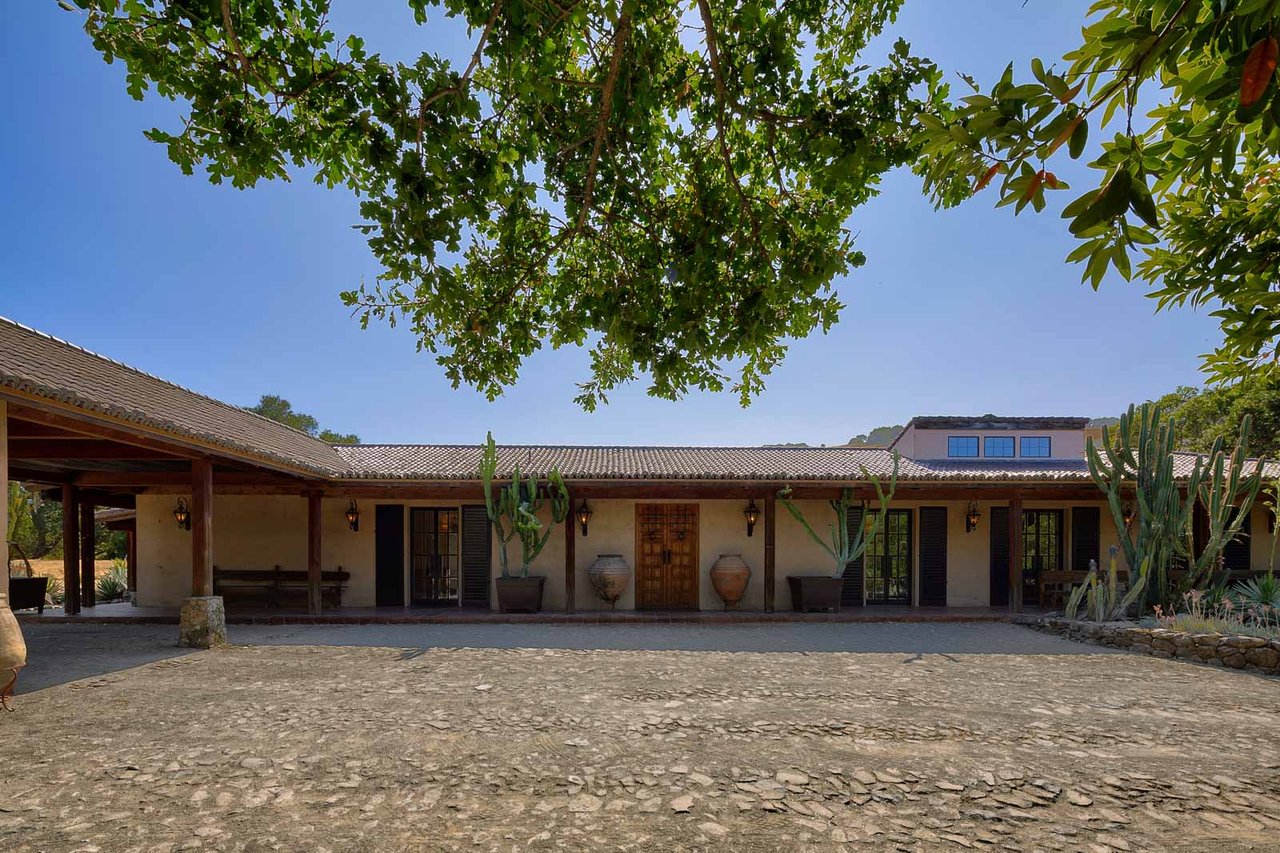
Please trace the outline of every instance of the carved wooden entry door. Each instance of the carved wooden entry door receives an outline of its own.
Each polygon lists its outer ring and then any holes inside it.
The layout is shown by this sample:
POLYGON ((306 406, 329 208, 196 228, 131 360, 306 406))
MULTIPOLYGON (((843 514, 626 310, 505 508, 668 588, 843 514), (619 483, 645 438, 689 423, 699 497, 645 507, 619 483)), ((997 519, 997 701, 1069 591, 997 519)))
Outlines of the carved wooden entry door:
POLYGON ((698 576, 698 530, 699 508, 697 504, 636 504, 636 609, 698 609, 699 601, 698 576))

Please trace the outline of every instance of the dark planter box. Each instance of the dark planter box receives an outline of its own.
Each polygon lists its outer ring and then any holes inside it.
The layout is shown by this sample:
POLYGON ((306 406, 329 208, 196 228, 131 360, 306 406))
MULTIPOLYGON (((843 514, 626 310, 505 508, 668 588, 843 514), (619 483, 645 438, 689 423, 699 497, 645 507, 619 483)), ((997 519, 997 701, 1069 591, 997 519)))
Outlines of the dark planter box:
POLYGON ((9 605, 12 610, 36 608, 42 615, 45 604, 48 580, 46 576, 27 578, 10 578, 9 605))
POLYGON ((840 577, 822 576, 787 576, 791 594, 793 610, 804 612, 822 611, 839 612, 841 608, 841 602, 844 578, 840 577))
POLYGON ((501 578, 495 579, 499 613, 534 613, 540 611, 545 577, 541 576, 501 578))

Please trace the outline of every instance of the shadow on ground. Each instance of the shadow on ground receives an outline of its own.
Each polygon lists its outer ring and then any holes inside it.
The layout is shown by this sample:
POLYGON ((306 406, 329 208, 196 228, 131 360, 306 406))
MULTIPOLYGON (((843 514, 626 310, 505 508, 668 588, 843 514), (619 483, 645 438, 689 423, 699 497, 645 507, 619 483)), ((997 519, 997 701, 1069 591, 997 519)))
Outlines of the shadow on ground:
MULTIPOLYGON (((919 661, 923 655, 1003 654, 1060 655, 1107 654, 1117 650, 1081 644, 1016 625, 993 623, 895 623, 695 625, 677 623, 636 625, 400 625, 230 626, 230 639, 236 644, 383 647, 402 649, 405 661, 437 648, 517 649, 529 648, 610 650, 821 653, 845 652, 900 654, 905 665, 919 661)), ((30 660, 19 681, 18 693, 27 693, 49 686, 105 674, 189 653, 176 645, 176 626, 142 625, 29 625, 24 626, 30 660)))

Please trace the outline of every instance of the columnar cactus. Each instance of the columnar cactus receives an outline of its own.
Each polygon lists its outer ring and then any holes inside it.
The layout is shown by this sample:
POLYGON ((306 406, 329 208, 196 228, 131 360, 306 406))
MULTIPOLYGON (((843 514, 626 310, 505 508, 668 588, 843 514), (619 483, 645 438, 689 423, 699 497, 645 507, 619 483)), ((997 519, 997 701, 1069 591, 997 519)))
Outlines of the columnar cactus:
POLYGON ((528 577, 530 565, 545 546, 554 528, 565 521, 570 511, 568 490, 557 468, 548 475, 548 484, 543 484, 533 475, 523 478, 518 464, 514 466, 510 483, 505 486, 493 487, 498 464, 495 440, 489 431, 483 451, 480 466, 486 510, 500 543, 499 556, 502 578, 509 578, 508 544, 515 537, 520 538, 522 559, 519 577, 528 577), (544 526, 537 514, 549 498, 553 523, 544 526))
POLYGON ((1262 484, 1262 463, 1259 459, 1250 473, 1245 471, 1250 420, 1247 416, 1242 423, 1239 441, 1228 453, 1221 438, 1215 441, 1208 454, 1197 456, 1185 481, 1175 476, 1176 428, 1153 403, 1136 410, 1131 405, 1114 431, 1104 427, 1101 448, 1091 439, 1087 442, 1087 458, 1091 478, 1105 494, 1118 531, 1123 531, 1118 539, 1131 575, 1145 563, 1149 569, 1142 601, 1144 605, 1161 604, 1172 607, 1186 591, 1206 584, 1219 564, 1225 545, 1238 536, 1262 484), (1204 508, 1209 522, 1206 538, 1197 554, 1193 537, 1194 512, 1197 502, 1204 508), (1169 574, 1177 561, 1186 567, 1186 575, 1176 585, 1169 574), (1134 501, 1133 520, 1126 526, 1124 503, 1134 501))
MULTIPOLYGON (((869 536, 884 522, 886 511, 896 491, 900 455, 895 451, 893 457, 893 468, 888 490, 884 489, 879 478, 862 468, 862 477, 872 483, 876 491, 879 511, 870 527, 865 523, 852 532, 848 524, 848 509, 854 505, 854 489, 844 488, 839 499, 828 501, 835 517, 834 522, 828 526, 829 542, 816 532, 800 510, 790 499, 791 490, 789 486, 778 493, 778 499, 789 512, 803 527, 808 534, 834 561, 833 577, 841 577, 849 564, 863 555, 870 541, 869 536)), ((864 520, 868 518, 869 500, 861 502, 864 520)))

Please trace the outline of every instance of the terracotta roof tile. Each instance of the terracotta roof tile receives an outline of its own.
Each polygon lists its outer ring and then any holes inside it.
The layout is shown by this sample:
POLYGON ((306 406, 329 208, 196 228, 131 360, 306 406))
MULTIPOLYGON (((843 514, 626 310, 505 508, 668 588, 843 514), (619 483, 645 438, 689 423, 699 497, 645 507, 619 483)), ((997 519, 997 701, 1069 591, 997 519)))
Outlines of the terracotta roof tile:
POLYGON ((345 466, 331 446, 295 429, 197 393, 4 318, 0 316, 0 388, 10 388, 96 414, 107 415, 182 438, 194 439, 252 456, 318 473, 332 474, 345 466))
MULTIPOLYGON (((709 447, 642 446, 499 446, 499 474, 506 477, 517 463, 524 473, 544 475, 557 466, 566 479, 743 480, 809 480, 848 481, 861 479, 863 468, 879 477, 891 474, 893 453, 885 448, 709 447)), ((360 445, 335 448, 351 467, 350 476, 361 479, 477 480, 481 448, 473 445, 360 445)), ((978 481, 1032 480, 1085 480, 1089 477, 1083 460, 989 461, 918 461, 902 458, 898 474, 901 480, 955 480, 978 481)))

